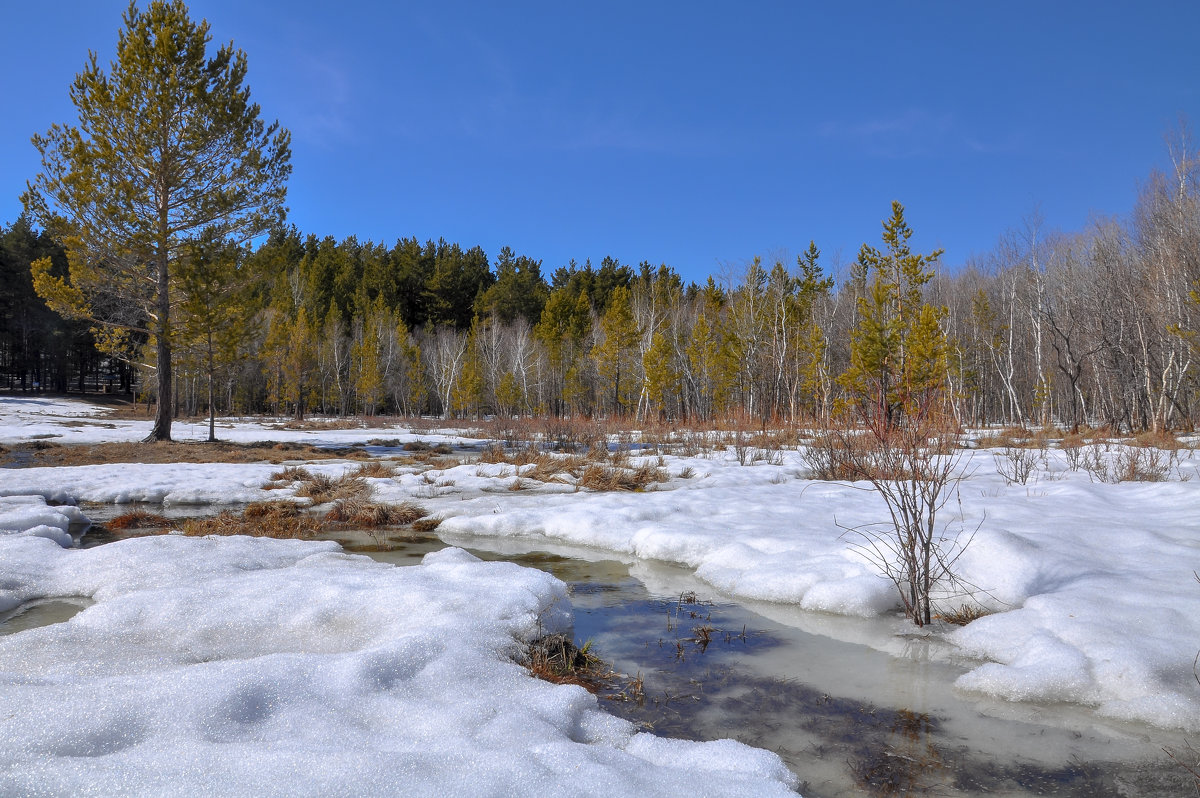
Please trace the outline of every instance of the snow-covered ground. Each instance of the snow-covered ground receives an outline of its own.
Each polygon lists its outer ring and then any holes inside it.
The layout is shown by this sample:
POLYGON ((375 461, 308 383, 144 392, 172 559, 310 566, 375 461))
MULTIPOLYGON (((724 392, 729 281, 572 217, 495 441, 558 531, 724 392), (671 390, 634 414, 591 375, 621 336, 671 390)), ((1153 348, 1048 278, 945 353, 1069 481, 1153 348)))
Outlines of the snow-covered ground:
MULTIPOLYGON (((996 612, 961 628, 935 627, 969 667, 957 683, 961 689, 1016 701, 1067 702, 1091 706, 1104 716, 1193 731, 1200 729, 1200 693, 1191 670, 1200 643, 1200 587, 1192 573, 1200 567, 1200 462, 1185 451, 1180 470, 1190 481, 1094 484, 1086 473, 1069 471, 1060 453, 1050 452, 1048 465, 1027 485, 1006 485, 987 449, 965 453, 963 466, 970 475, 941 517, 974 536, 958 566, 964 580, 979 588, 972 599, 996 612)), ((881 520, 883 509, 875 494, 859 485, 810 481, 798 452, 784 452, 783 463, 740 466, 732 453, 690 458, 666 456, 661 463, 673 479, 645 493, 600 493, 526 480, 526 490, 512 491, 512 466, 465 464, 436 471, 401 470, 395 478, 370 480, 380 501, 416 500, 442 519, 444 534, 538 537, 679 564, 730 596, 790 604, 821 613, 873 616, 892 612, 895 589, 849 546, 846 530, 881 520)), ((0 473, 0 494, 112 502, 141 500, 186 503, 248 501, 267 497, 262 488, 277 465, 122 465, 20 469, 0 473)), ((112 422, 115 428, 60 426, 75 417, 107 424, 70 401, 18 406, 0 398, 0 442, 27 439, 29 430, 62 435, 58 440, 135 440, 145 435, 149 422, 112 422)), ((381 437, 407 439, 403 430, 279 431, 258 422, 238 422, 218 431, 227 440, 297 440, 344 445, 381 437)), ((349 462, 323 461, 315 467, 335 473, 357 467, 349 462)), ((896 632, 912 630, 897 620, 896 632)), ((412 435, 433 442, 438 436, 412 435)))
POLYGON ((84 596, 96 601, 69 621, 0 638, 0 795, 530 795, 786 795, 796 781, 775 755, 730 741, 690 743, 653 737, 598 709, 596 699, 581 688, 540 683, 512 661, 520 642, 570 626, 565 585, 547 574, 506 563, 484 563, 457 548, 430 554, 418 567, 400 568, 341 553, 335 544, 244 538, 149 537, 71 552, 41 537, 11 536, 0 547, 6 600, 84 596))

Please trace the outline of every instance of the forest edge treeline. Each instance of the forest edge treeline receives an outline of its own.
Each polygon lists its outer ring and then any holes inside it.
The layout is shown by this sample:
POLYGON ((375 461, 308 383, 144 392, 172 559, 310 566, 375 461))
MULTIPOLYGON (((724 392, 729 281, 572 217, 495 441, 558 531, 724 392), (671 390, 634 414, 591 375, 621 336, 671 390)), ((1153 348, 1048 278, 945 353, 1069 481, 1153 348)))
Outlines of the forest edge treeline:
MULTIPOLYGON (((222 285, 175 332, 177 412, 193 415, 206 410, 205 382, 211 353, 218 411, 285 414, 606 415, 719 422, 726 419, 784 420, 825 419, 850 393, 855 341, 871 302, 873 277, 913 254, 886 241, 890 226, 905 223, 898 203, 884 223, 884 248, 866 245, 849 267, 828 275, 814 242, 794 262, 750 260, 739 279, 688 284, 668 265, 572 262, 544 276, 540 261, 503 248, 493 264, 481 248, 405 237, 390 246, 275 229, 258 248, 228 248, 222 285)), ((1128 219, 1098 219, 1074 233, 1047 232, 1035 214, 986 254, 951 272, 931 268, 927 280, 904 288, 929 308, 939 342, 931 365, 944 385, 948 408, 962 424, 1091 424, 1129 430, 1195 427, 1197 407, 1197 348, 1200 343, 1200 156, 1182 134, 1170 149, 1174 171, 1149 176, 1128 219)), ((9 390, 153 390, 140 365, 146 340, 129 339, 123 351, 99 351, 87 326, 51 314, 33 291, 29 266, 48 256, 57 275, 66 276, 65 259, 58 244, 23 217, 0 232, 0 377, 9 390)))

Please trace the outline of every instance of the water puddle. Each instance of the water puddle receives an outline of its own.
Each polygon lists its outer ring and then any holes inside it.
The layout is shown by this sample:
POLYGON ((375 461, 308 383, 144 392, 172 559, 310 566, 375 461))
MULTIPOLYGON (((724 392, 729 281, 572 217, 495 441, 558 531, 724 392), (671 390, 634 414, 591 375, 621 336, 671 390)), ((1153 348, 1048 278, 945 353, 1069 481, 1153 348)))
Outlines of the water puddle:
POLYGON ((81 598, 47 599, 27 602, 11 611, 0 616, 0 636, 8 635, 31 629, 68 621, 75 615, 93 603, 90 599, 81 598))

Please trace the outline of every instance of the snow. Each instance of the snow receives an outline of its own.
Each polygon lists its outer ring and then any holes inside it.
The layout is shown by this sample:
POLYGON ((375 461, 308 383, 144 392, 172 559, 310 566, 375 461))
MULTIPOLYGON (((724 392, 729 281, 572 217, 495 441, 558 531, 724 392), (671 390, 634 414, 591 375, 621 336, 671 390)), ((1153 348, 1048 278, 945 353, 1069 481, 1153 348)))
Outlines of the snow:
POLYGON ((41 537, 0 538, 0 601, 8 605, 54 597, 86 597, 96 602, 68 621, 0 637, 0 794, 79 795, 543 795, 563 792, 600 795, 791 795, 797 781, 775 755, 730 741, 695 743, 655 738, 598 709, 597 700, 581 688, 539 682, 513 661, 524 643, 544 633, 570 629, 571 615, 564 584, 545 573, 507 563, 484 563, 457 548, 428 555, 420 566, 400 568, 341 553, 336 544, 249 538, 147 537, 84 550, 67 550, 41 537))
MULTIPOLYGON (((1029 485, 1006 485, 989 449, 965 451, 962 467, 969 476, 940 517, 971 540, 958 566, 976 601, 995 613, 961 628, 936 625, 926 632, 943 640, 966 670, 956 683, 962 690, 1011 701, 1064 702, 1087 706, 1106 717, 1192 731, 1200 730, 1200 694, 1191 669, 1200 641, 1200 587, 1192 573, 1200 564, 1200 480, 1177 478, 1197 474, 1198 459, 1185 450, 1174 481, 1104 485, 1068 468, 1060 453, 1051 451, 1048 464, 1029 485)), ((836 616, 893 617, 895 589, 851 545, 859 531, 887 516, 876 494, 857 484, 809 481, 805 464, 797 452, 785 452, 781 463, 740 466, 731 451, 707 457, 664 457, 661 466, 676 477, 643 493, 601 493, 527 480, 527 490, 513 491, 513 467, 470 463, 434 470, 404 469, 393 479, 370 479, 378 501, 415 500, 444 520, 438 534, 533 538, 679 564, 731 597, 795 606, 832 620, 813 623, 836 630, 836 616)), ((129 501, 141 496, 169 503, 258 500, 273 466, 111 466, 6 471, 0 494, 36 494, 59 500, 129 501)), ((405 430, 322 430, 322 443, 344 445, 372 438, 419 437, 405 430)), ((259 440, 300 433, 273 431, 259 422, 234 422, 220 433, 228 439, 259 440)), ((0 440, 21 439, 26 411, 0 402, 0 440)), ((145 434, 137 427, 125 431, 90 428, 90 436, 145 434)), ((315 467, 339 474, 349 463, 323 463, 315 467)), ((897 633, 913 631, 899 619, 890 627, 897 633)))
POLYGON ((82 533, 91 524, 76 506, 49 506, 42 495, 10 496, 0 502, 0 536, 13 535, 35 536, 47 538, 66 548, 75 543, 73 532, 82 533))

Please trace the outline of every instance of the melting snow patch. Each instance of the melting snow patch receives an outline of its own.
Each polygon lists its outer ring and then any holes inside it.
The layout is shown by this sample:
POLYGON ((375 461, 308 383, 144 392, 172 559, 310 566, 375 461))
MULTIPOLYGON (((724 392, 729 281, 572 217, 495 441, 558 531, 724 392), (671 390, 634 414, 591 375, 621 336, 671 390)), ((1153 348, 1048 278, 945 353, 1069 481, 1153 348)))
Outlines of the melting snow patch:
POLYGON ((599 710, 595 698, 578 687, 541 683, 513 662, 523 643, 547 632, 568 630, 572 618, 564 584, 550 575, 508 563, 485 563, 456 548, 428 555, 421 566, 398 568, 342 553, 334 544, 235 537, 192 539, 170 536, 139 538, 85 550, 65 550, 47 539, 12 536, 0 538, 0 602, 15 604, 35 598, 88 595, 96 602, 67 622, 0 637, 0 794, 523 795, 789 795, 798 782, 775 755, 729 741, 704 743, 658 740, 599 710))
POLYGON ((18 495, 0 498, 0 535, 29 535, 47 538, 64 547, 74 546, 78 536, 86 530, 90 523, 77 506, 49 506, 42 495, 18 495))

